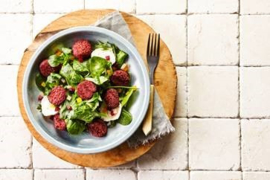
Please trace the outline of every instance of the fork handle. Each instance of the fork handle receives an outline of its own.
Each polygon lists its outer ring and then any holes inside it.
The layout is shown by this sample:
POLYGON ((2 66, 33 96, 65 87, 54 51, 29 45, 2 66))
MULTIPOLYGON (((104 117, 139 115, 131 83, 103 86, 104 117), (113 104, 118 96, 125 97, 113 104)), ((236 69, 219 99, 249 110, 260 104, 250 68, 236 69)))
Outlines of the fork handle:
POLYGON ((143 132, 145 135, 146 136, 150 133, 152 129, 153 113, 153 109, 154 93, 154 85, 151 84, 150 89, 150 100, 148 110, 143 122, 142 128, 143 132))

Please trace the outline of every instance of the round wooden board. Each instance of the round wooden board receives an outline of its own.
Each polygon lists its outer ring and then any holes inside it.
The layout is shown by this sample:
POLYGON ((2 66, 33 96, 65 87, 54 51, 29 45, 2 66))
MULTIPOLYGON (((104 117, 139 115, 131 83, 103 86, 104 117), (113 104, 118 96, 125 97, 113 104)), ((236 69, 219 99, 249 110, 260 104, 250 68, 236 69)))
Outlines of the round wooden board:
MULTIPOLYGON (((65 151, 56 147, 49 143, 43 138, 40 135, 33 127, 27 116, 23 103, 22 94, 22 83, 25 69, 32 55, 35 51, 37 47, 49 37, 59 31, 72 27, 89 25, 94 23, 103 16, 115 10, 81 10, 66 15, 51 23, 38 34, 32 44, 25 50, 19 69, 17 80, 17 90, 21 114, 28 128, 37 141, 43 145, 48 150, 55 155, 64 160, 77 165, 94 168, 100 168, 120 165, 126 163, 135 159, 146 153, 156 142, 149 143, 148 145, 138 147, 135 149, 130 149, 126 143, 123 144, 109 151, 96 154, 78 154, 65 151)), ((161 40, 160 59, 155 75, 155 86, 159 94, 167 114, 170 119, 173 115, 175 105, 176 97, 177 78, 175 69, 170 52, 166 45, 161 40)), ((130 29, 135 41, 138 50, 145 62, 147 41, 149 33, 154 32, 152 28, 134 16, 121 12, 130 29)))

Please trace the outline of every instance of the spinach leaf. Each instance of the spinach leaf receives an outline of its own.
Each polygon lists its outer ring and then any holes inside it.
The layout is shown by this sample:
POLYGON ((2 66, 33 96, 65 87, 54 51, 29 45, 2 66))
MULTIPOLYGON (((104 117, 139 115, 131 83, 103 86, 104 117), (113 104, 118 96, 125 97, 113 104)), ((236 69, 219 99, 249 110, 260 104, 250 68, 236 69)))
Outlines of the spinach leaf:
POLYGON ((103 76, 95 76, 97 77, 89 78, 84 78, 87 80, 93 82, 98 85, 102 85, 104 83, 109 80, 109 77, 103 76))
POLYGON ((56 55, 52 55, 50 56, 49 57, 48 61, 50 65, 50 66, 55 67, 56 67, 63 63, 63 57, 61 56, 56 55))
POLYGON ((121 105, 124 107, 125 106, 132 95, 135 90, 136 92, 136 89, 132 89, 134 88, 130 89, 126 92, 126 93, 122 100, 121 105))
POLYGON ((67 130, 69 134, 76 135, 81 134, 85 129, 85 123, 79 120, 73 120, 69 119, 67 122, 67 130))
POLYGON ((54 89, 54 87, 59 85, 61 81, 61 75, 60 75, 56 73, 51 73, 47 78, 45 89, 45 93, 47 96, 53 87, 54 89))
POLYGON ((62 67, 60 71, 60 74, 64 77, 65 77, 66 80, 68 84, 72 86, 76 85, 82 81, 83 79, 83 77, 75 72, 75 71, 71 66, 70 64, 67 64, 63 66, 62 67))
POLYGON ((132 116, 130 112, 129 112, 123 108, 120 116, 118 120, 117 120, 119 124, 124 125, 129 125, 130 124, 132 120, 132 116))
POLYGON ((59 66, 61 64, 65 65, 68 61, 70 59, 71 53, 72 50, 68 48, 63 48, 65 47, 61 48, 62 54, 58 55, 54 54, 54 55, 49 56, 48 63, 49 61, 50 66, 55 67, 59 66))
POLYGON ((93 111, 91 107, 85 102, 80 102, 82 103, 77 104, 76 103, 74 107, 72 107, 73 109, 71 114, 70 112, 70 117, 68 118, 73 119, 77 119, 87 122, 85 123, 89 123, 91 122, 97 117, 99 117, 99 113, 97 111, 93 111))
POLYGON ((125 52, 121 50, 120 49, 118 53, 117 51, 116 58, 116 62, 119 68, 123 65, 128 56, 129 55, 125 52))
POLYGON ((88 72, 87 65, 87 63, 89 62, 85 61, 82 63, 78 62, 80 61, 74 60, 73 63, 73 69, 77 72, 82 72, 80 73, 88 72))
POLYGON ((36 75, 35 82, 37 86, 40 91, 45 92, 45 84, 46 86, 45 81, 46 83, 46 78, 44 77, 39 73, 36 75))
POLYGON ((111 66, 110 65, 111 63, 105 59, 104 59, 100 57, 92 57, 89 63, 89 68, 90 72, 93 77, 98 76, 99 76, 106 71, 107 68, 111 66))

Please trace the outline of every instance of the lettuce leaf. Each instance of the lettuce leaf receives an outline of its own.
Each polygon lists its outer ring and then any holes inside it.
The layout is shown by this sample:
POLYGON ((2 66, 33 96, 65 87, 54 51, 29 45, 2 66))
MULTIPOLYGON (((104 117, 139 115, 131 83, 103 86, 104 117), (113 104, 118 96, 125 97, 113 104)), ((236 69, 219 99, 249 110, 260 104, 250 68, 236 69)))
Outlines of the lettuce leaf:
POLYGON ((121 105, 124 107, 127 103, 132 95, 136 90, 136 88, 131 88, 133 89, 129 89, 126 93, 121 102, 121 105))
POLYGON ((84 122, 79 120, 73 120, 69 119, 67 122, 67 130, 69 134, 76 135, 80 134, 85 130, 86 126, 84 122))
POLYGON ((61 48, 62 54, 60 55, 56 55, 56 54, 49 56, 48 63, 49 61, 50 66, 55 67, 59 66, 61 64, 65 65, 69 60, 70 59, 72 50, 68 48, 63 48, 65 47, 61 48))
POLYGON ((85 61, 82 63, 78 62, 80 61, 74 60, 73 63, 73 68, 76 72, 83 73, 87 73, 88 72, 87 63, 89 62, 85 61))
POLYGON ((60 74, 64 77, 65 77, 66 80, 69 85, 74 86, 81 82, 84 78, 79 74, 77 74, 73 68, 72 68, 70 64, 67 64, 63 66, 62 67, 60 71, 60 74))
POLYGON ((126 110, 123 108, 120 116, 118 120, 117 121, 119 124, 124 125, 129 125, 132 121, 132 117, 131 113, 126 110))

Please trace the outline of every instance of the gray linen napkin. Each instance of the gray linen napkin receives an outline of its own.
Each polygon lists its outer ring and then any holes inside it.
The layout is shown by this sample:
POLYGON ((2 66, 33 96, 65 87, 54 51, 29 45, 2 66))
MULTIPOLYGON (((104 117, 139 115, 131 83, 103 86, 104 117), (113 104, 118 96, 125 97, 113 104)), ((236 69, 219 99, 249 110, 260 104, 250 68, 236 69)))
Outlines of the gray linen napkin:
MULTIPOLYGON (((142 131, 142 128, 140 128, 133 134, 131 138, 129 138, 127 142, 130 147, 137 147, 137 146, 146 144, 154 140, 172 132, 176 130, 175 129, 172 125, 168 117, 165 112, 157 91, 155 91, 154 101, 153 124, 152 130, 148 136, 145 136, 142 131)), ((109 14, 105 16, 94 24, 96 26, 108 29, 113 31, 119 34, 125 38, 131 43, 135 46, 135 44, 128 26, 122 16, 118 11, 109 14)))

